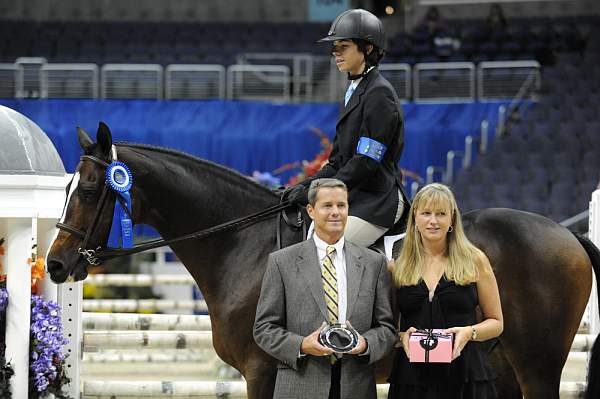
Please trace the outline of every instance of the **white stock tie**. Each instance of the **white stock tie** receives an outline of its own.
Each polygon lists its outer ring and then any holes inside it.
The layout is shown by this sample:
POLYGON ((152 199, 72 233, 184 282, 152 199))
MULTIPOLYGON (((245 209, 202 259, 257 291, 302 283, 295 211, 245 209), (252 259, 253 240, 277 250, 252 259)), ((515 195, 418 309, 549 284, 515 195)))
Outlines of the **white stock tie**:
POLYGON ((352 84, 350 84, 346 92, 345 97, 345 105, 346 107, 354 91, 354 85, 352 84))

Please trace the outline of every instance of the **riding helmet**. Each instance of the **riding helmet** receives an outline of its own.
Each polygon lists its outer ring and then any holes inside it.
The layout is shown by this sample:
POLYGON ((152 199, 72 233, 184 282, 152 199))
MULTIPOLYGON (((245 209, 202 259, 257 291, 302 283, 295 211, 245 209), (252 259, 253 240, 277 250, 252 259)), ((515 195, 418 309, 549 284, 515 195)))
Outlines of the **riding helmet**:
POLYGON ((382 22, 373 14, 363 9, 352 9, 344 12, 337 17, 333 22, 327 36, 317 42, 329 42, 346 39, 362 39, 383 50, 385 47, 385 35, 382 22))

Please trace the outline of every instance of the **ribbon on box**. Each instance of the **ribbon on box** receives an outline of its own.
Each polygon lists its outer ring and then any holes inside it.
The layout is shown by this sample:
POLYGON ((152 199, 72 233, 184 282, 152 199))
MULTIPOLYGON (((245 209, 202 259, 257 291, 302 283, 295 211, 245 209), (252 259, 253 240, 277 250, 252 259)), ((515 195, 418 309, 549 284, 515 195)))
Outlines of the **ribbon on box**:
POLYGON ((108 167, 106 171, 106 181, 109 188, 115 192, 116 196, 115 204, 112 223, 108 241, 108 246, 114 248, 129 248, 133 247, 133 224, 131 218, 131 198, 129 192, 133 182, 132 175, 128 167, 123 162, 113 162, 108 167))
POLYGON ((451 338, 451 334, 445 334, 437 333, 433 332, 433 329, 417 329, 415 332, 426 336, 418 341, 420 345, 425 351, 425 363, 429 363, 429 352, 437 347, 439 338, 451 338))

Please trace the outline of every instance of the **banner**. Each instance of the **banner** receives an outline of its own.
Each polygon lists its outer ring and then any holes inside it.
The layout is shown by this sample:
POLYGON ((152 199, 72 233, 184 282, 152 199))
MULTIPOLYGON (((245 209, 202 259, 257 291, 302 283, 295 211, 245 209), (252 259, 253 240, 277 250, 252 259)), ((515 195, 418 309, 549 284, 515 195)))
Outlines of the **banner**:
POLYGON ((349 0, 308 0, 308 19, 312 22, 331 22, 341 13, 349 8, 349 0))

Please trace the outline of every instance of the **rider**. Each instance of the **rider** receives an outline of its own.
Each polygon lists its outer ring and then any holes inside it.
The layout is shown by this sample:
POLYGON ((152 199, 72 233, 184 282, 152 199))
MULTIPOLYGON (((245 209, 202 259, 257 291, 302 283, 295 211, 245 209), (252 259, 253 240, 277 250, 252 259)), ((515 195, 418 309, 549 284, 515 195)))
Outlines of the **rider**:
POLYGON ((345 238, 361 246, 370 246, 399 220, 408 201, 401 182, 402 178, 399 163, 404 143, 404 121, 399 99, 392 85, 379 73, 378 65, 384 54, 385 42, 383 24, 374 14, 362 9, 352 9, 342 13, 333 22, 327 36, 318 42, 332 43, 331 52, 339 70, 347 74, 349 83, 342 112, 337 124, 333 146, 328 162, 316 175, 292 188, 288 196, 291 202, 301 205, 307 205, 307 192, 311 181, 318 178, 333 177, 343 181, 348 186, 349 214, 345 231, 345 238))

